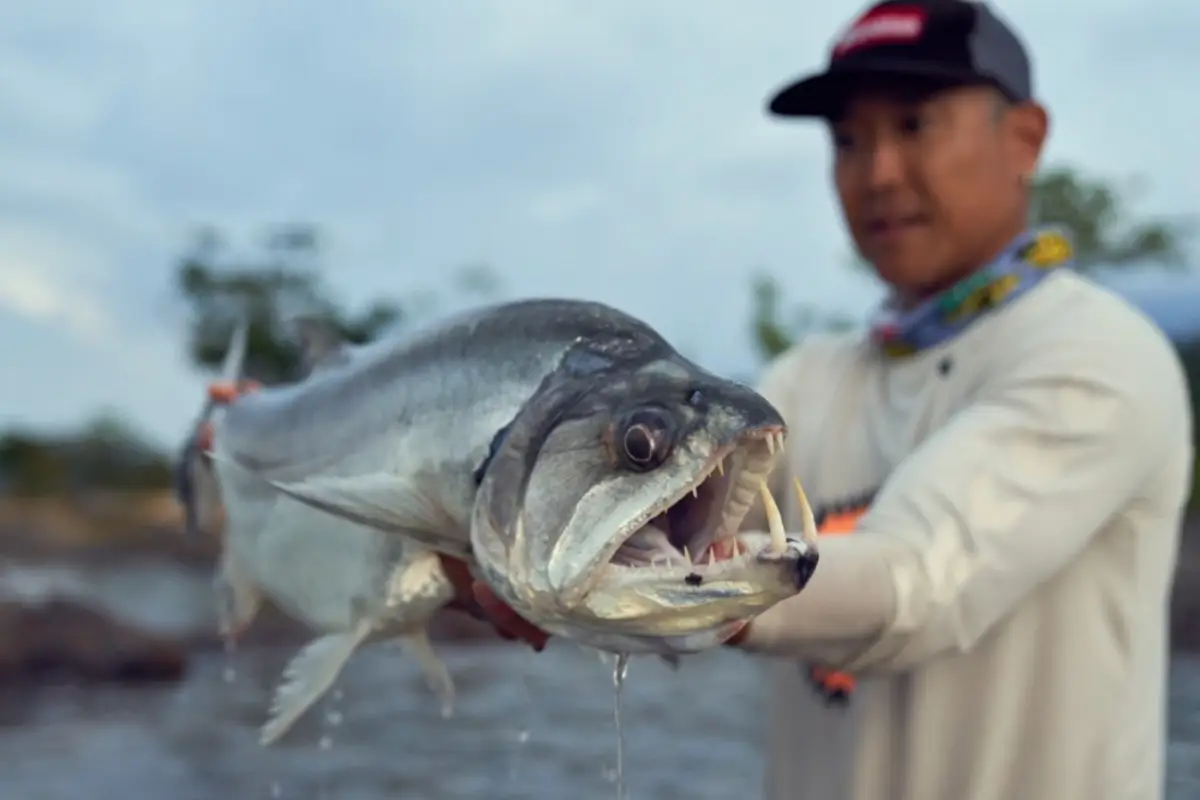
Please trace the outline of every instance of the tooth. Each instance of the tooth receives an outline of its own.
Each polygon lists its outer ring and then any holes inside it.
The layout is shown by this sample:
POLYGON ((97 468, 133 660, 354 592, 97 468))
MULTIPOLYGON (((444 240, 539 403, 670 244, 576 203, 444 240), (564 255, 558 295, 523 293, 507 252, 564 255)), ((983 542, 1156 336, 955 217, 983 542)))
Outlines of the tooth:
POLYGON ((768 432, 768 436, 766 437, 766 441, 768 452, 773 456, 775 452, 775 446, 776 444, 773 432, 768 432))
POLYGON ((698 498, 698 486, 691 488, 692 497, 693 496, 694 498, 698 498))
POLYGON ((759 483, 759 491, 765 507, 772 549, 777 555, 787 551, 787 538, 784 524, 778 507, 765 480, 759 483))
POLYGON ((794 490, 798 501, 802 519, 802 536, 805 542, 811 545, 816 545, 818 534, 814 516, 799 479, 794 476, 793 481, 794 490))
POLYGON ((785 434, 782 432, 778 432, 774 435, 776 436, 777 449, 781 452, 785 449, 785 434))
POLYGON ((682 546, 683 557, 689 562, 687 563, 692 563, 692 558, 689 552, 687 545, 682 546))
POLYGON ((724 476, 724 465, 723 463, 724 459, 722 458, 717 464, 716 471, 720 476, 724 476))
POLYGON ((707 565, 711 567, 715 561, 715 545, 708 548, 708 554, 707 565))

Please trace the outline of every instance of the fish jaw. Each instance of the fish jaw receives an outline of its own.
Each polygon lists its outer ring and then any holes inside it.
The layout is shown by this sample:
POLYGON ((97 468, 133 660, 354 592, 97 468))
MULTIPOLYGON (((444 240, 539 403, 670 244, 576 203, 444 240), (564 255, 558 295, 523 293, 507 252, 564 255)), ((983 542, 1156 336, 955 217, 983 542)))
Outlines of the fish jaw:
POLYGON ((776 552, 770 535, 758 533, 745 533, 723 541, 729 551, 737 553, 723 560, 713 559, 710 563, 664 567, 633 567, 609 565, 603 578, 561 621, 574 638, 585 640, 619 636, 628 648, 631 642, 641 642, 640 652, 694 652, 719 644, 745 622, 774 605, 803 591, 820 560, 817 550, 801 539, 790 537, 785 551, 776 552))
POLYGON ((547 624, 545 630, 553 636, 569 638, 578 643, 601 651, 615 654, 673 656, 700 653, 721 646, 742 628, 744 622, 736 621, 713 628, 675 635, 666 634, 662 635, 631 634, 580 627, 567 622, 547 624))
POLYGON ((615 532, 586 518, 576 518, 558 540, 546 568, 546 586, 555 594, 560 609, 572 610, 597 588, 616 581, 616 585, 635 585, 645 580, 678 580, 679 585, 689 589, 703 588, 684 584, 685 579, 693 572, 690 558, 672 557, 672 561, 683 561, 681 567, 664 572, 657 566, 637 567, 639 574, 613 566, 613 560, 651 521, 681 504, 702 499, 714 505, 704 539, 694 543, 692 556, 700 556, 700 571, 707 567, 707 556, 721 557, 727 553, 714 546, 737 530, 783 450, 787 429, 781 422, 745 429, 718 447, 685 477, 677 481, 662 496, 631 518, 615 532))
POLYGON ((585 610, 605 627, 618 628, 626 619, 641 627, 652 625, 655 632, 675 634, 703 629, 720 623, 747 619, 803 590, 814 571, 819 555, 800 539, 789 538, 787 548, 781 553, 774 552, 769 535, 748 533, 737 536, 735 540, 739 553, 723 561, 660 568, 609 566, 604 579, 584 599, 576 611, 585 610))

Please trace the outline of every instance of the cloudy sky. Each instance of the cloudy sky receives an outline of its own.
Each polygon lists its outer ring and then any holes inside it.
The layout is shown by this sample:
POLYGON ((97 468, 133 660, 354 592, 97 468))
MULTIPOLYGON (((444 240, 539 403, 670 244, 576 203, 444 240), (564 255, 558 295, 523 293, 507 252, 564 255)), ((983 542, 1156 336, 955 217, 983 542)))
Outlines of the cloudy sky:
MULTIPOLYGON (((780 0, 517 0, 441 3, 363 0, 334 5, 273 0, 55 0, 0 3, 0 336, 3 372, 0 424, 63 425, 106 407, 119 409, 152 435, 173 443, 198 406, 202 383, 182 358, 179 310, 171 289, 172 263, 196 225, 214 223, 248 244, 264 224, 311 219, 327 231, 326 276, 347 303, 439 287, 438 271, 483 261, 501 273, 509 295, 550 294, 602 299, 647 318, 685 349, 714 368, 743 373, 754 367, 746 330, 749 276, 759 267, 774 271, 792 297, 861 316, 881 295, 872 280, 843 268, 848 245, 829 190, 827 141, 819 126, 771 122, 761 111, 765 96, 786 79, 821 64, 829 38, 859 9, 858 3, 819 4, 780 0)), ((1035 52, 1038 88, 1055 115, 1048 162, 1070 162, 1100 175, 1148 180, 1137 209, 1149 213, 1198 213, 1196 131, 1200 126, 1199 6, 1189 0, 1064 0, 1054 3, 1014 0, 1001 6, 1035 52)))

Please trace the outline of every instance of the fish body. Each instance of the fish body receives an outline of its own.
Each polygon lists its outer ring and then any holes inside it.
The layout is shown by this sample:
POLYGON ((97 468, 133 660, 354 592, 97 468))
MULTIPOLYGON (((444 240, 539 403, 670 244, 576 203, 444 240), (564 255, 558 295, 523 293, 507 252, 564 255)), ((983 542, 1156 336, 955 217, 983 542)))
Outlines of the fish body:
POLYGON ((708 372, 684 357, 646 323, 600 303, 548 299, 506 303, 468 312, 414 334, 384 338, 363 346, 334 348, 304 381, 240 396, 216 421, 212 461, 226 507, 230 574, 243 574, 292 614, 323 624, 365 624, 346 614, 345 598, 360 597, 358 609, 400 608, 414 601, 389 594, 395 568, 413 569, 433 552, 461 558, 523 617, 551 632, 609 652, 675 655, 719 645, 745 620, 803 589, 818 561, 809 518, 805 538, 789 540, 776 523, 770 535, 738 534, 738 524, 758 497, 773 507, 764 482, 781 450, 786 428, 776 408, 750 388, 708 372))
MULTIPOLYGON (((183 449, 176 469, 178 497, 184 507, 188 533, 211 532, 222 516, 226 526, 214 584, 220 631, 230 638, 251 625, 265 599, 270 599, 281 611, 320 634, 288 663, 259 738, 264 745, 277 741, 328 690, 357 648, 372 641, 397 641, 417 658, 446 716, 453 710, 454 685, 448 670, 434 652, 426 631, 429 618, 452 598, 454 590, 434 552, 411 541, 336 517, 274 491, 263 491, 263 485, 235 471, 227 484, 232 502, 222 505, 219 466, 202 444, 204 427, 224 413, 209 401, 183 449)), ((296 326, 309 376, 333 364, 342 363, 352 354, 332 339, 329 329, 311 320, 298 320, 296 326)), ((236 330, 222 374, 226 381, 237 383, 245 353, 245 326, 236 330)))

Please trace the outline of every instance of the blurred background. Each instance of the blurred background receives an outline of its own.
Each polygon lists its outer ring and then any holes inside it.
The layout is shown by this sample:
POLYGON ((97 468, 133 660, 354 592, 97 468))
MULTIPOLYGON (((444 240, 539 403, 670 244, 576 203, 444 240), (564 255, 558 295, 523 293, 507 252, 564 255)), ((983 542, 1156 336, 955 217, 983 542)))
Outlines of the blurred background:
MULTIPOLYGON (((442 721, 411 657, 378 645, 355 657, 332 695, 277 746, 263 751, 255 739, 283 664, 306 637, 269 609, 233 654, 216 638, 208 585, 218 541, 186 542, 169 484, 171 465, 226 343, 234 301, 252 300, 251 374, 284 381, 297 365, 279 322, 298 311, 323 313, 356 341, 485 301, 537 294, 600 299, 643 317, 705 366, 748 381, 787 343, 819 329, 860 325, 883 291, 853 256, 828 183, 828 144, 820 126, 769 122, 761 108, 770 90, 817 63, 859 3, 803 4, 778 0, 577 3, 525 0, 473 4, 213 2, 63 1, 0 4, 0 648, 0 797, 27 800, 87 797, 547 798, 615 795, 612 667, 562 642, 539 655, 496 643, 463 619, 440 619, 435 637, 459 685, 458 716, 442 721)), ((1074 231, 1083 268, 1146 310, 1176 342, 1196 393, 1200 383, 1200 257, 1195 233, 1198 102, 1200 7, 1186 1, 1008 2, 999 7, 1026 36, 1054 128, 1038 191, 1038 217, 1074 231)), ((674 674, 655 661, 634 662, 625 691, 626 781, 632 797, 724 798, 759 787, 762 695, 756 665, 733 653, 699 657, 674 674)), ((1200 515, 1187 525, 1173 605, 1170 798, 1200 795, 1200 515)))

